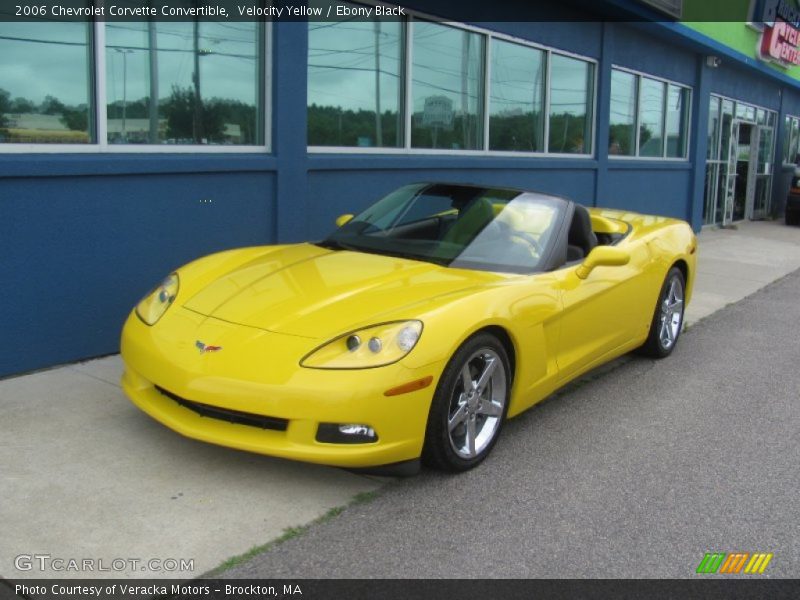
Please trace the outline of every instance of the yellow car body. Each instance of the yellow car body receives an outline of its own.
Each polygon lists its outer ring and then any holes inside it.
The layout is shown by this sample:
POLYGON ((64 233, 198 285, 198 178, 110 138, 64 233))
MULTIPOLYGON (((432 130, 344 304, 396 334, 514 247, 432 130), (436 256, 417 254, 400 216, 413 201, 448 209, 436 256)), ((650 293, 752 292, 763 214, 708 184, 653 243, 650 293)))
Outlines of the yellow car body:
POLYGON ((180 286, 173 303, 155 325, 148 325, 133 311, 126 321, 120 345, 124 363, 123 390, 138 407, 165 425, 190 438, 272 456, 350 468, 388 465, 418 460, 423 450, 432 398, 447 363, 465 341, 478 332, 489 331, 504 344, 512 366, 507 416, 514 417, 588 370, 642 345, 646 340, 665 275, 676 265, 685 275, 685 303, 690 297, 694 278, 696 238, 687 224, 679 220, 590 208, 593 231, 621 234, 615 246, 626 258, 626 264, 596 267, 581 274, 585 261, 534 274, 496 272, 450 267, 379 254, 329 249, 308 243, 235 249, 202 258, 177 270, 180 286), (330 340, 379 323, 421 321, 423 330, 414 349, 393 363, 373 368, 335 369, 306 368, 302 360, 330 340), (317 439, 321 423, 366 425, 378 435, 373 443, 328 443, 317 439))

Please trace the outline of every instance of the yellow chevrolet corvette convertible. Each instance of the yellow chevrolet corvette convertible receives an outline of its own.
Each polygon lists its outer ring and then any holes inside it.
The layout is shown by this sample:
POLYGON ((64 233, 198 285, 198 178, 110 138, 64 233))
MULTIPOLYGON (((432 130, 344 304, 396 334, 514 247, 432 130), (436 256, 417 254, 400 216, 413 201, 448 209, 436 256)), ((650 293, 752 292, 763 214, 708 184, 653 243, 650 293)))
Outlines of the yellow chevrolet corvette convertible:
POLYGON ((137 406, 163 424, 191 438, 257 453, 349 468, 382 468, 383 472, 413 473, 421 462, 450 472, 470 469, 485 459, 497 441, 505 420, 524 411, 583 373, 632 349, 657 358, 671 354, 678 340, 695 273, 696 238, 687 222, 606 209, 588 209, 569 200, 535 192, 457 184, 423 183, 401 187, 356 216, 342 215, 332 235, 319 242, 234 249, 201 258, 173 272, 135 307, 123 328, 124 390, 137 406))

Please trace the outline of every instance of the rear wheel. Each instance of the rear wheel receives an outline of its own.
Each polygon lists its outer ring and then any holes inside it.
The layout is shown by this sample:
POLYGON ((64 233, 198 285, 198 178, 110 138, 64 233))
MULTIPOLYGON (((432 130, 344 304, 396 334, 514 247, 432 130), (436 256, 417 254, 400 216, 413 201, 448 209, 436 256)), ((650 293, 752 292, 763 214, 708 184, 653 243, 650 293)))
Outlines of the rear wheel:
POLYGON ((507 411, 511 376, 508 357, 502 344, 492 335, 483 332, 467 340, 455 353, 445 368, 435 393, 429 414, 422 457, 426 465, 442 470, 457 472, 468 470, 480 463, 490 452, 499 436, 507 411))
POLYGON ((683 274, 677 267, 672 267, 663 284, 655 310, 647 340, 640 349, 640 353, 655 358, 663 358, 671 354, 677 342, 682 329, 685 303, 684 304, 685 281, 683 274))

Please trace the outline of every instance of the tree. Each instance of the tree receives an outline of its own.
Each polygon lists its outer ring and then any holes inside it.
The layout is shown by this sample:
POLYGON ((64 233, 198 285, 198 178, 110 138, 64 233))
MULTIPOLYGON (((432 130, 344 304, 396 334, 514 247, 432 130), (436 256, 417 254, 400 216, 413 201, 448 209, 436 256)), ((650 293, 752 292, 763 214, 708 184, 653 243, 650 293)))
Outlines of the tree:
POLYGON ((64 109, 66 108, 64 104, 56 98, 48 94, 43 101, 40 107, 40 113, 48 115, 55 115, 63 113, 64 109))
POLYGON ((88 131, 88 111, 84 108, 76 108, 78 109, 64 107, 60 120, 68 129, 76 131, 88 131))
MULTIPOLYGON (((167 137, 182 140, 192 140, 196 143, 201 143, 202 139, 195 139, 195 129, 194 125, 196 97, 193 88, 187 87, 173 86, 171 95, 167 100, 162 102, 163 111, 167 119, 167 137)), ((203 138, 210 142, 220 143, 224 141, 224 123, 222 111, 219 105, 213 102, 201 102, 200 115, 203 134, 203 138)))
POLYGON ((11 104, 10 112, 19 114, 20 113, 31 113, 36 111, 36 106, 31 100, 21 97, 15 97, 11 104))
POLYGON ((10 111, 11 105, 10 100, 10 93, 0 87, 0 129, 5 129, 9 126, 9 121, 7 115, 10 111))

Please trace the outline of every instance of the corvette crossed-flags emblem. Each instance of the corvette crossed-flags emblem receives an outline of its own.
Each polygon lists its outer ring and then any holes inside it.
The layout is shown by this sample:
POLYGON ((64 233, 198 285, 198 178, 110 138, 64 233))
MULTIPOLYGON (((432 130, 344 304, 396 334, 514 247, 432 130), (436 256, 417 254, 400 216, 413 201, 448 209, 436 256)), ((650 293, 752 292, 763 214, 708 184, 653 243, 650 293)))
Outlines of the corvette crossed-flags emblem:
POLYGON ((216 352, 222 350, 221 346, 206 345, 206 344, 199 340, 197 340, 195 344, 201 354, 212 352, 216 352))

